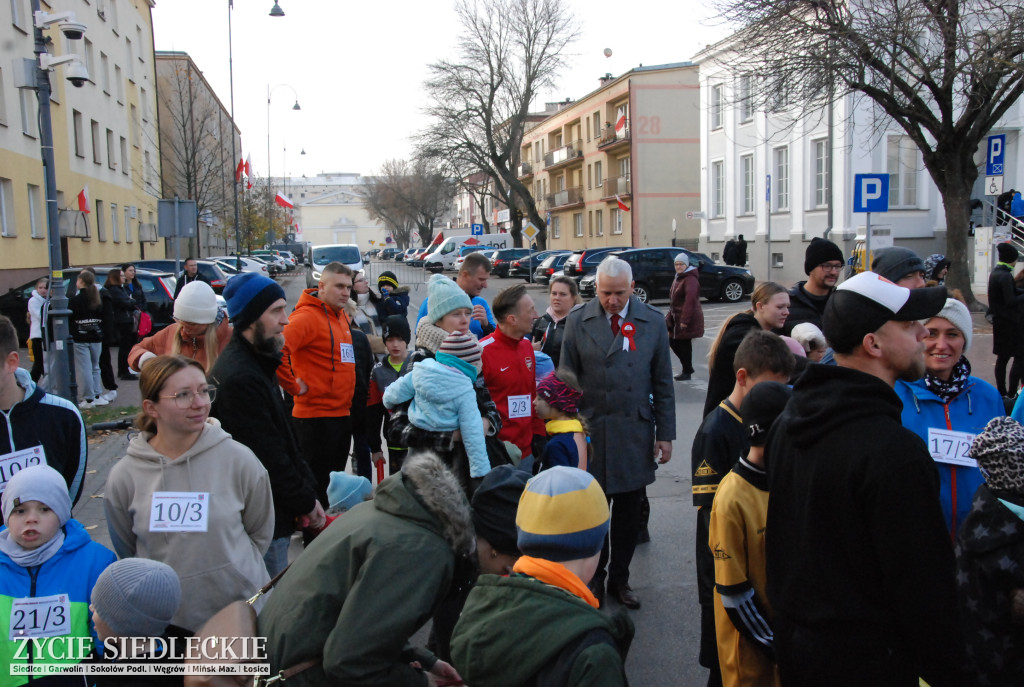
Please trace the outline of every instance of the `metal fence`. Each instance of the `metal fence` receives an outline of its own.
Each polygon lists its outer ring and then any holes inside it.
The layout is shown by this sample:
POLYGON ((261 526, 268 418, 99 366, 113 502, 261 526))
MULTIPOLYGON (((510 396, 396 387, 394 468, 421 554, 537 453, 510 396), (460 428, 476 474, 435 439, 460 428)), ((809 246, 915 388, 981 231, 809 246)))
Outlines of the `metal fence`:
POLYGON ((418 291, 426 282, 431 275, 424 268, 410 266, 403 262, 373 260, 364 264, 364 268, 371 284, 376 285, 377 279, 382 272, 389 271, 395 274, 400 285, 409 286, 411 291, 418 291))

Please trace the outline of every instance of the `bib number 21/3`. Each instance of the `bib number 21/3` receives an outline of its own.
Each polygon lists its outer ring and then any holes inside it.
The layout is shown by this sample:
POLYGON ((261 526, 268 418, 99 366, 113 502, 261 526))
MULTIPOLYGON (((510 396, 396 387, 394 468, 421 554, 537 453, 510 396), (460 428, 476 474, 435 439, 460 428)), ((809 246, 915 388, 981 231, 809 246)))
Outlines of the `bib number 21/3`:
POLYGON ((71 633, 71 606, 67 593, 49 596, 15 599, 12 603, 9 622, 9 640, 63 636, 71 633))

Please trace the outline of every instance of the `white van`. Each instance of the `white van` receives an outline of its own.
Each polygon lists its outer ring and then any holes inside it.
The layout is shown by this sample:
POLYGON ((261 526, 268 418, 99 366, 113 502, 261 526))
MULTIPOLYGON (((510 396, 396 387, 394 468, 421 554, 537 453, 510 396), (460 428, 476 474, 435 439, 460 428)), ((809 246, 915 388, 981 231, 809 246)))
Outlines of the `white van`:
POLYGON ((432 272, 439 272, 446 269, 453 269, 455 261, 459 256, 461 248, 468 246, 479 246, 484 247, 488 250, 501 249, 513 247, 512 235, 505 233, 494 234, 450 236, 446 238, 425 258, 424 265, 425 269, 432 272))
POLYGON ((323 268, 328 264, 335 261, 345 264, 355 272, 363 269, 362 256, 358 246, 354 244, 335 244, 314 246, 311 243, 307 250, 306 268, 306 280, 307 288, 313 288, 317 286, 322 275, 323 268))

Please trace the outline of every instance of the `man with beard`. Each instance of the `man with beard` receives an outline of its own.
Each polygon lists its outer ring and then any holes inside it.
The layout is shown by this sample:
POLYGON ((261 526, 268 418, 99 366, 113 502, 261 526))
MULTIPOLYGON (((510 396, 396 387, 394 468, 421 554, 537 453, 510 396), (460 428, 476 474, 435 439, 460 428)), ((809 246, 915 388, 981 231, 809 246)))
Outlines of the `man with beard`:
POLYGON ((283 329, 288 322, 284 289, 273 280, 255 273, 244 273, 231 280, 223 293, 235 332, 210 373, 210 380, 219 389, 210 414, 221 421, 223 429, 254 452, 269 473, 275 508, 274 538, 264 558, 270 575, 274 576, 287 566, 288 543, 298 517, 308 516, 310 527, 318 528, 324 525, 324 511, 316 495, 316 482, 310 469, 302 458, 277 381, 277 369, 281 363, 281 351, 284 345, 283 329))
POLYGON ((901 425, 902 404, 893 388, 896 380, 915 380, 924 375, 925 328, 920 321, 938 314, 946 299, 945 287, 907 289, 866 271, 842 283, 831 296, 823 315, 824 332, 835 353, 837 366, 811 365, 796 382, 792 399, 771 429, 765 455, 770 487, 766 533, 767 595, 776 615, 774 646, 783 684, 798 687, 814 685, 915 687, 920 677, 933 687, 961 685, 965 658, 958 616, 954 554, 940 505, 938 472, 923 439, 901 425))
POLYGON ((809 322, 822 329, 822 314, 837 282, 844 265, 843 253, 835 243, 815 236, 806 249, 804 269, 808 279, 798 283, 790 289, 790 312, 783 327, 776 332, 790 337, 793 327, 800 323, 809 322))

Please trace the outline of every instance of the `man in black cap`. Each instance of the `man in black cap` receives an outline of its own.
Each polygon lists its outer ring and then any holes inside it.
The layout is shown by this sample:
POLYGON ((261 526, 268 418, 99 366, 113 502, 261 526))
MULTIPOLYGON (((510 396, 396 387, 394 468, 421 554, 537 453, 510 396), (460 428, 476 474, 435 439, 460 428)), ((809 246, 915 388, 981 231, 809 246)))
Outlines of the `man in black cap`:
POLYGON ((987 291, 989 307, 993 325, 993 353, 997 356, 995 366, 996 388, 1002 396, 1016 396, 1020 380, 1018 357, 1019 344, 1017 334, 1021 308, 1024 304, 1024 294, 1019 294, 1015 286, 1013 271, 1019 256, 1018 251, 1010 242, 997 244, 998 263, 990 274, 987 291), (1006 369, 1011 357, 1015 359, 1010 372, 1010 387, 1006 382, 1006 369))
POLYGON ((837 359, 838 366, 810 365, 795 385, 793 398, 771 429, 765 455, 770 487, 766 549, 768 598, 775 612, 774 645, 783 684, 795 687, 825 685, 915 687, 920 677, 933 687, 961 686, 965 658, 958 615, 953 552, 940 507, 938 474, 924 441, 901 425, 902 404, 892 387, 897 379, 916 380, 925 373, 923 320, 938 314, 946 299, 945 287, 905 289, 869 271, 844 281, 833 294, 823 314, 824 331, 837 359))
POLYGON ((821 317, 844 264, 844 257, 841 249, 835 243, 815 236, 811 241, 805 252, 804 270, 809 279, 798 283, 789 291, 790 301, 790 312, 784 325, 778 333, 790 335, 793 327, 800 323, 811 322, 821 329, 823 323, 821 317))
POLYGON ((871 271, 884 277, 897 285, 913 289, 922 287, 926 285, 926 274, 924 261, 913 251, 903 247, 893 246, 875 251, 871 267, 871 271))

